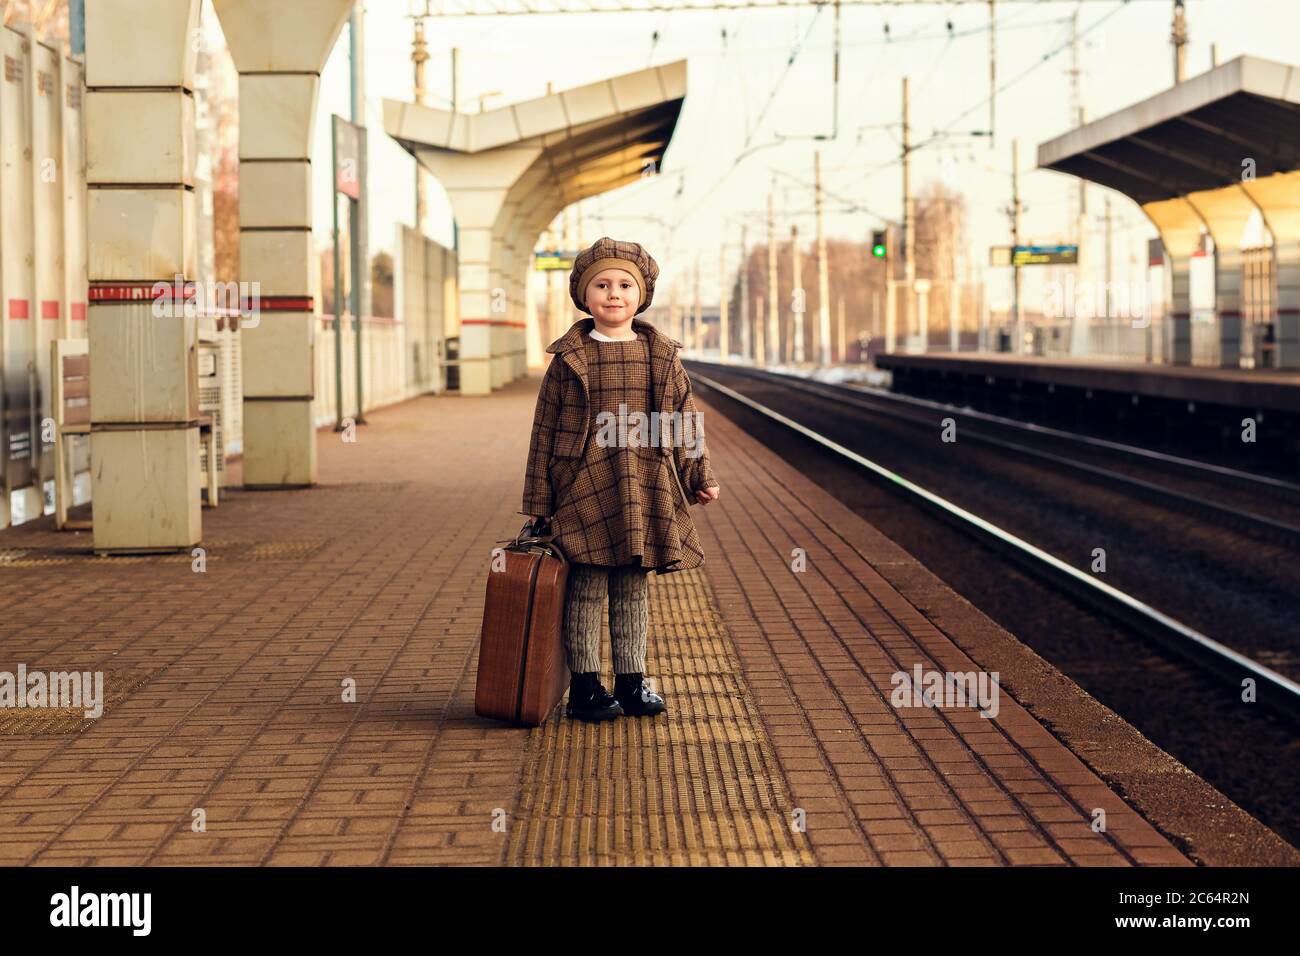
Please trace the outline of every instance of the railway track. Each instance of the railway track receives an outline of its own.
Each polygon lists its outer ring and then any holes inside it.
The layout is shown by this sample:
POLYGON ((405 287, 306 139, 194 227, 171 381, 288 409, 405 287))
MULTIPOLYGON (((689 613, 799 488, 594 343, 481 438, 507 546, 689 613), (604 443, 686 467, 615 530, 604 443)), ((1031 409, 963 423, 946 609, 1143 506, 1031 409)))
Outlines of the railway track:
MULTIPOLYGON (((1283 480, 1097 438, 871 388, 838 385, 785 377, 784 386, 856 409, 879 412, 933 430, 941 422, 936 413, 952 419, 960 429, 961 440, 977 442, 1089 476, 1124 491, 1258 537, 1300 549, 1300 486, 1283 480), (1259 495, 1269 495, 1268 503, 1281 511, 1282 518, 1264 514, 1257 508, 1259 495), (1080 448, 1092 453, 1092 461, 1080 457, 1076 451, 1080 448), (1060 452, 1062 444, 1072 447, 1069 456, 1060 452), (1034 440, 1048 447, 1035 447, 1025 442, 1034 440)), ((752 377, 771 374, 739 367, 735 373, 752 377)))
MULTIPOLYGON (((1294 595, 1300 591, 1300 567, 1288 534, 1255 521, 1250 506, 1257 499, 1285 504, 1292 493, 1284 482, 1243 473, 1221 476, 1213 466, 1149 460, 1143 449, 1099 447, 1086 463, 1121 471, 1222 507, 1204 508, 1111 482, 1042 455, 1026 455, 983 441, 937 451, 940 418, 954 416, 964 442, 977 416, 916 399, 894 402, 852 387, 811 387, 803 380, 729 366, 687 363, 700 396, 754 435, 924 563, 932 572, 1150 738, 1293 844, 1300 845, 1300 744, 1297 684, 1300 671, 1294 595), (1087 546, 1100 539, 1116 559, 1104 587, 1086 563, 1087 546), (1258 703, 1244 703, 1240 681, 1249 677, 1257 685, 1258 703), (904 420, 886 409, 903 410, 916 420, 904 420), (1248 513, 1243 519, 1225 513, 1228 508, 1248 513)), ((1091 445, 1064 432, 1043 436, 1010 425, 988 436, 1072 460, 1091 445)))

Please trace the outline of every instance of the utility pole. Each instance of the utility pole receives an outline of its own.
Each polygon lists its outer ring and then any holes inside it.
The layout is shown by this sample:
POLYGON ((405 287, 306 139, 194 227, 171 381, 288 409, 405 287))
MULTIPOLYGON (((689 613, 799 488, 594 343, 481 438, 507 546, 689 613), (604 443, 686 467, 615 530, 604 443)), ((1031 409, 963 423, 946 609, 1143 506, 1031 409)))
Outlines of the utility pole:
POLYGON ((697 253, 693 268, 693 293, 689 347, 693 352, 698 353, 700 349, 701 325, 699 287, 700 258, 697 253))
MULTIPOLYGON (((425 65, 429 58, 428 49, 424 32, 424 16, 417 15, 414 19, 414 36, 412 58, 414 65, 414 97, 417 104, 424 105, 427 101, 425 85, 425 65)), ((416 217, 415 227, 418 234, 424 235, 427 207, 425 172, 418 159, 415 163, 416 217)), ((425 11, 426 16, 428 12, 426 4, 425 11)))
POLYGON ((791 225, 792 282, 793 329, 790 338, 793 346, 791 350, 794 363, 801 364, 804 360, 804 316, 806 309, 806 295, 802 286, 802 278, 801 257, 798 240, 798 224, 791 225))
MULTIPOLYGON (((349 30, 349 62, 351 125, 355 128, 358 152, 356 173, 360 187, 357 199, 348 203, 349 263, 350 269, 349 309, 353 320, 353 330, 356 412, 354 419, 356 425, 365 424, 363 374, 364 302, 362 291, 366 269, 364 238, 367 196, 364 189, 367 140, 363 117, 364 101, 363 69, 361 52, 363 45, 360 33, 360 9, 355 7, 351 14, 349 30)), ((341 296, 342 287, 338 279, 340 273, 336 265, 335 299, 341 296)), ((339 247, 336 240, 335 248, 337 261, 339 247)), ((336 316, 341 314, 336 307, 336 316)))
POLYGON ((747 246, 747 227, 742 226, 741 235, 740 299, 739 317, 741 332, 741 350, 742 358, 752 361, 750 317, 749 308, 749 260, 747 246))
POLYGON ((768 200, 768 217, 767 221, 768 243, 768 275, 767 336, 769 340, 766 344, 765 355, 763 361, 764 365, 775 363, 780 343, 778 324, 778 310, 779 296, 777 272, 777 255, 773 206, 774 200, 773 191, 770 189, 768 200))
POLYGON ((719 361, 722 365, 727 363, 729 349, 728 328, 728 307, 729 292, 726 279, 725 245, 720 244, 719 253, 719 361))
POLYGON ((814 153, 816 200, 816 215, 819 301, 819 351, 818 362, 823 366, 830 366, 832 361, 828 265, 827 251, 824 221, 824 207, 820 155, 820 150, 814 153))
POLYGON ((904 221, 903 225, 904 287, 906 310, 904 329, 905 337, 911 335, 916 325, 915 268, 915 212, 911 186, 909 78, 902 77, 902 177, 904 221))
POLYGON ((1113 220, 1110 195, 1107 195, 1104 200, 1105 218, 1105 281, 1106 293, 1105 297, 1106 319, 1110 320, 1111 305, 1113 293, 1113 287, 1112 283, 1113 277, 1112 269, 1113 265, 1113 220))
POLYGON ((757 297, 754 329, 755 341, 755 364, 765 364, 765 355, 764 328, 765 319, 764 306, 764 297, 757 297))
MULTIPOLYGON (((360 154, 358 174, 360 198, 357 207, 357 223, 353 231, 357 265, 355 298, 359 316, 370 315, 373 311, 368 233, 369 221, 368 157, 368 135, 363 137, 363 147, 360 154)), ((365 35, 365 5, 363 1, 356 3, 351 13, 349 30, 350 100, 350 113, 352 122, 363 129, 367 128, 366 103, 365 35)))
POLYGON ((1174 79, 1175 85, 1182 83, 1186 75, 1186 46, 1188 42, 1188 36, 1184 0, 1175 0, 1174 4, 1171 40, 1174 48, 1174 79))
POLYGON ((838 301, 838 340, 839 344, 838 359, 839 363, 843 364, 846 359, 846 337, 845 304, 842 295, 838 301))
MULTIPOLYGON (((558 323, 558 301, 556 275, 560 270, 548 270, 543 277, 545 290, 545 305, 544 312, 539 308, 539 324, 543 346, 558 337, 556 330, 558 323)), ((553 222, 543 234, 543 249, 557 251, 562 248, 553 222)))
MULTIPOLYGON (((1076 228, 1077 257, 1074 269, 1080 283, 1088 281, 1088 242, 1087 179, 1079 177, 1076 228)), ((1071 39, 1072 67, 1070 72, 1072 109, 1079 128, 1085 124, 1086 110, 1083 102, 1082 83, 1082 70, 1078 26, 1078 8, 1076 8, 1071 19, 1071 39)), ((1069 350, 1072 355, 1082 354, 1086 346, 1084 327, 1085 317, 1078 315, 1074 302, 1066 302, 1065 307, 1069 325, 1069 350)))
POLYGON ((1013 269, 1013 289, 1011 323, 1014 338, 1011 350, 1012 354, 1020 354, 1023 350, 1023 331, 1021 327, 1020 298, 1020 266, 1014 263, 1014 249, 1020 245, 1020 217, 1021 209, 1019 189, 1018 162, 1018 139, 1012 139, 1012 203, 1009 211, 1012 223, 1013 269))
MULTIPOLYGON (((575 251, 579 248, 574 230, 574 222, 570 207, 566 207, 564 211, 563 227, 564 231, 564 251, 575 251)), ((566 289, 567 285, 566 278, 562 273, 560 278, 561 302, 562 307, 567 293, 566 289)), ((572 318, 569 322, 562 322, 562 327, 557 333, 557 337, 562 334, 568 326, 572 324, 572 318)), ((565 312, 572 316, 572 313, 566 307, 565 312)))
MULTIPOLYGON (((896 271, 893 258, 888 256, 882 264, 884 274, 885 294, 884 332, 886 352, 893 353, 897 348, 897 295, 899 283, 895 276, 896 271)), ((895 238, 893 227, 887 224, 888 248, 896 248, 893 239, 895 238)))
POLYGON ((997 87, 996 86, 996 25, 995 0, 989 0, 989 69, 990 85, 989 108, 989 140, 990 148, 994 149, 995 137, 995 112, 997 87))

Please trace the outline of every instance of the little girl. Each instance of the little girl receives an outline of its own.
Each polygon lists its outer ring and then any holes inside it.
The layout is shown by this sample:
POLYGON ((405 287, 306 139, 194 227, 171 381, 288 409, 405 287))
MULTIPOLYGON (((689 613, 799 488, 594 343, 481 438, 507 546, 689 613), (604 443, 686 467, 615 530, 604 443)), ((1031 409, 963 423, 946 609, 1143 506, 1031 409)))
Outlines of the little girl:
POLYGON ((667 705, 644 678, 648 617, 648 572, 663 574, 702 566, 705 558, 687 506, 717 500, 720 489, 712 473, 689 380, 676 352, 683 345, 636 316, 650 306, 659 268, 640 244, 603 238, 577 255, 569 280, 573 304, 593 317, 580 319, 545 351, 555 354, 544 375, 535 410, 522 506, 539 531, 547 524, 570 561, 565 611, 564 639, 571 680, 567 715, 586 722, 663 713, 667 705), (601 684, 600 616, 607 593, 616 685, 611 696, 601 684), (638 417, 658 423, 658 428, 636 428, 638 417))

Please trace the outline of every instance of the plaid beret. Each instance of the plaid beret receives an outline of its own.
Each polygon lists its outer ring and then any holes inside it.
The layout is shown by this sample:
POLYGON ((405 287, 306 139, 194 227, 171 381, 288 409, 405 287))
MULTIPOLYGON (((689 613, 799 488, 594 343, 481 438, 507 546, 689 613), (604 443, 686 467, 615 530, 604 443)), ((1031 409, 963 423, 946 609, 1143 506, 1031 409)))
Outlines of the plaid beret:
POLYGON ((659 268, 652 256, 638 243, 602 237, 589 247, 580 252, 575 259, 569 282, 571 300, 582 313, 592 314, 584 302, 587 286, 598 273, 609 268, 623 269, 631 274, 637 282, 641 295, 641 301, 634 314, 639 314, 649 307, 652 301, 659 268))

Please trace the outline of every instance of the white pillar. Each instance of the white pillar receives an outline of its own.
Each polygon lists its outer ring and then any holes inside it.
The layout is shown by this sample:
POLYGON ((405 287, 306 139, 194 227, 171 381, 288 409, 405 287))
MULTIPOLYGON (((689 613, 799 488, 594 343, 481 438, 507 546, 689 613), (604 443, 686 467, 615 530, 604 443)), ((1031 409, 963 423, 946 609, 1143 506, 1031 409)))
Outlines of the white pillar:
POLYGON ((542 146, 530 145, 468 155, 421 149, 419 159, 447 191, 459 232, 458 272, 461 322, 460 349, 460 392, 464 395, 487 395, 506 381, 502 365, 510 362, 506 352, 516 337, 508 334, 512 314, 510 297, 517 297, 502 280, 502 255, 497 246, 505 239, 496 230, 510 188, 541 154, 542 146))
MULTIPOLYGON (((257 317, 241 326, 244 393, 243 484, 250 487, 291 487, 313 484, 317 474, 316 439, 312 410, 315 390, 314 362, 318 277, 312 238, 312 144, 321 72, 350 13, 353 0, 213 0, 240 78, 240 279, 256 291, 257 317)), ((322 173, 332 177, 327 157, 316 158, 322 173)), ((345 379, 355 379, 352 367, 344 370, 345 379)))
POLYGON ((1300 172, 1294 171, 1243 182, 1242 187, 1258 205, 1274 240, 1274 259, 1277 294, 1274 321, 1276 343, 1275 364, 1280 369, 1300 369, 1300 172))
POLYGON ((118 0, 114 3, 90 3, 86 12, 86 127, 92 483, 94 548, 99 551, 188 548, 201 539, 196 317, 186 317, 183 300, 171 297, 155 301, 154 284, 190 280, 196 273, 193 177, 195 32, 199 22, 199 0, 118 0))
POLYGON ((1203 223, 1195 208, 1183 197, 1145 204, 1142 208, 1159 231, 1170 264, 1171 280, 1171 294, 1169 314, 1170 336, 1170 360, 1172 365, 1190 365, 1192 360, 1191 337, 1190 273, 1191 257, 1198 247, 1203 223))
POLYGON ((1242 239, 1246 226, 1257 207, 1246 192, 1240 188, 1233 187, 1189 194, 1188 198, 1206 224, 1215 244, 1216 313, 1220 345, 1220 367, 1239 368, 1242 349, 1242 297, 1244 256, 1241 251, 1242 239))

